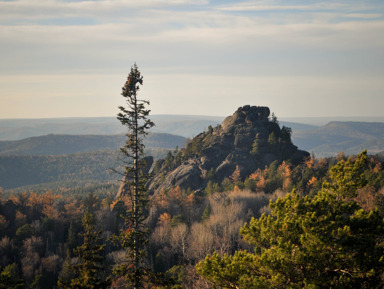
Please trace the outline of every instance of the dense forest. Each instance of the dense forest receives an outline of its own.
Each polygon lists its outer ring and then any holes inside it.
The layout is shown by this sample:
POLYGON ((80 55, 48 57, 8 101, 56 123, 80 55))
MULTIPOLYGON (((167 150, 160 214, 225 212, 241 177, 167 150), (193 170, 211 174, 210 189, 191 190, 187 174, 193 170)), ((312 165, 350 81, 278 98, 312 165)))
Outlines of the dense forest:
MULTIPOLYGON (((349 259, 354 259, 354 268, 360 272, 350 276, 346 273, 333 273, 335 288, 379 288, 383 282, 376 271, 381 261, 375 259, 377 264, 361 264, 360 258, 366 258, 372 251, 360 252, 363 247, 374 246, 376 254, 383 254, 382 223, 384 212, 384 175, 382 159, 372 156, 368 158, 364 152, 359 156, 348 159, 342 154, 335 158, 314 159, 309 157, 304 163, 294 166, 288 163, 273 163, 264 169, 256 171, 241 182, 234 171, 232 176, 219 184, 209 184, 204 191, 195 192, 177 187, 150 197, 146 222, 151 231, 147 248, 147 261, 151 268, 171 285, 160 285, 166 288, 211 288, 212 284, 226 288, 286 288, 284 284, 276 285, 272 279, 286 280, 295 276, 298 285, 291 288, 325 288, 321 283, 316 287, 305 287, 302 282, 309 282, 314 278, 296 276, 303 260, 287 260, 301 235, 297 222, 311 211, 305 206, 310 206, 314 213, 340 213, 343 217, 332 222, 324 218, 324 224, 333 224, 331 229, 321 228, 321 218, 316 219, 311 230, 316 230, 316 225, 330 240, 320 242, 328 244, 345 237, 338 235, 329 236, 324 232, 347 230, 344 236, 355 236, 353 225, 358 226, 348 219, 344 220, 346 214, 365 225, 368 231, 358 233, 363 240, 347 239, 338 243, 339 253, 334 253, 336 266, 344 268, 338 254, 350 255, 349 259), (241 252, 266 252, 264 248, 269 241, 268 249, 281 256, 280 265, 293 267, 283 274, 279 268, 267 268, 265 261, 257 266, 268 272, 262 281, 244 278, 250 271, 234 261, 252 262, 252 254, 240 257, 241 252), (254 234, 268 234, 268 227, 278 235, 279 226, 293 226, 297 229, 289 231, 289 237, 280 236, 292 247, 278 248, 281 241, 269 239, 255 240, 254 234), (363 280, 374 282, 368 272, 374 277, 377 287, 349 287, 339 284, 354 284, 363 280), (291 210, 291 222, 283 216, 291 210), (304 209, 296 213, 295 207, 304 209), (369 216, 376 216, 374 221, 369 216), (323 195, 322 201, 317 200, 323 195)), ((110 238, 121 229, 127 204, 114 199, 116 190, 98 194, 92 193, 85 196, 56 195, 51 192, 40 193, 27 192, 0 198, 0 216, 1 288, 58 288, 58 279, 63 284, 76 277, 76 272, 70 269, 83 263, 79 249, 84 247, 90 224, 101 231, 98 237, 100 248, 98 255, 100 259, 99 274, 112 282, 111 288, 117 288, 122 281, 113 279, 112 268, 124 259, 124 250, 110 238), (85 221, 87 214, 93 216, 85 221)), ((330 257, 317 250, 307 252, 312 261, 330 257)), ((320 241, 312 240, 312 246, 320 241)))
MULTIPOLYGON (((87 152, 63 155, 33 156, 0 156, 0 182, 7 194, 12 192, 35 191, 40 191, 48 188, 55 192, 60 192, 60 189, 66 189, 73 193, 77 191, 82 191, 85 185, 90 186, 96 186, 112 182, 116 184, 121 177, 120 175, 113 172, 121 166, 119 152, 110 150, 106 151, 87 152)), ((150 148, 145 151, 156 158, 164 157, 168 153, 169 149, 163 148, 150 148)))

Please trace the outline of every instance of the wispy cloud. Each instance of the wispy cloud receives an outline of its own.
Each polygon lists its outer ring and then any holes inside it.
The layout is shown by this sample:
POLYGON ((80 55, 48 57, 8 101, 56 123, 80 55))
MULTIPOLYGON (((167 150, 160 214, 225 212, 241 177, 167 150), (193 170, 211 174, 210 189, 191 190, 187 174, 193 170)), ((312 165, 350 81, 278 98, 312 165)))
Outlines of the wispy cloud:
POLYGON ((279 1, 253 1, 249 2, 242 2, 230 5, 223 5, 217 9, 228 11, 280 11, 301 10, 306 11, 310 10, 313 11, 332 10, 336 10, 344 8, 349 8, 352 6, 345 3, 328 1, 318 1, 315 3, 308 3, 308 1, 297 1, 298 5, 293 5, 292 6, 293 2, 279 1))
POLYGON ((89 1, 76 1, 42 0, 36 1, 32 0, 16 0, 9 2, 0 2, 0 8, 1 22, 6 24, 6 21, 14 21, 11 23, 24 22, 30 20, 84 17, 90 17, 102 20, 111 20, 118 21, 131 16, 134 13, 141 9, 169 9, 173 7, 186 6, 197 6, 207 4, 207 0, 142 0, 138 1, 134 0, 111 0, 89 1))
POLYGON ((312 6, 291 6, 285 5, 283 6, 261 5, 245 4, 241 4, 239 5, 222 7, 218 7, 217 9, 225 11, 238 11, 242 12, 253 11, 273 11, 292 10, 312 10, 315 8, 312 6))
POLYGON ((370 14, 370 13, 365 14, 359 13, 355 13, 351 14, 347 14, 344 16, 349 18, 364 19, 369 19, 382 18, 383 16, 383 14, 374 13, 370 14))
POLYGON ((242 65, 256 63, 256 56, 265 59, 264 53, 278 53, 282 55, 319 52, 324 53, 343 50, 350 51, 362 49, 379 51, 384 49, 384 38, 378 37, 384 30, 384 21, 380 19, 373 21, 356 21, 356 19, 334 23, 329 20, 329 16, 323 14, 315 21, 309 23, 304 19, 288 17, 282 22, 245 15, 229 15, 214 9, 180 10, 176 12, 165 9, 145 9, 123 18, 117 22, 107 21, 91 25, 14 25, 0 26, 0 50, 2 57, 3 71, 15 71, 21 68, 39 70, 52 69, 81 71, 125 66, 129 59, 143 59, 154 64, 167 63, 167 66, 181 67, 188 66, 193 67, 201 65, 214 67, 231 66, 233 58, 242 65))

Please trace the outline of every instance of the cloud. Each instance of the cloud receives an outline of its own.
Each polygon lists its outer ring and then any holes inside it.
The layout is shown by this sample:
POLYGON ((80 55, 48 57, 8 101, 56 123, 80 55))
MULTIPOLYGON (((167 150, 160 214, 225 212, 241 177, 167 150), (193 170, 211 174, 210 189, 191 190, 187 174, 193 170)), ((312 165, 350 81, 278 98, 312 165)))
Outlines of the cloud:
POLYGON ((218 10, 229 11, 239 11, 243 12, 248 11, 271 11, 292 10, 311 10, 314 8, 311 6, 275 6, 267 5, 269 6, 263 5, 249 5, 251 4, 246 5, 242 4, 244 5, 239 4, 241 5, 223 7, 219 7, 218 10))
POLYGON ((70 2, 54 0, 41 0, 37 1, 31 0, 18 0, 10 2, 1 2, 1 8, 0 12, 2 24, 12 21, 18 23, 22 23, 31 20, 56 19, 66 18, 87 17, 103 20, 107 19, 116 21, 128 17, 134 12, 141 9, 168 9, 175 7, 189 5, 203 5, 208 2, 205 0, 142 0, 138 1, 134 0, 111 0, 89 1, 82 1, 70 2))
MULTIPOLYGON (((305 98, 312 93, 320 98, 319 86, 315 83, 326 76, 327 80, 322 82, 325 92, 336 98, 336 91, 341 95, 358 94, 344 88, 350 80, 354 88, 356 79, 364 79, 368 92, 378 95, 377 82, 369 80, 384 77, 384 21, 378 12, 384 4, 362 4, 343 1, 295 1, 297 6, 281 1, 256 1, 239 3, 234 1, 187 1, 145 0, 141 1, 105 0, 95 1, 17 0, 10 2, 0 2, 0 75, 15 77, 22 85, 12 81, 3 83, 0 98, 16 96, 20 101, 29 87, 33 96, 65 95, 84 96, 88 102, 95 95, 104 101, 103 94, 121 86, 120 81, 111 80, 108 75, 124 75, 135 61, 145 74, 149 92, 157 97, 154 103, 161 113, 166 113, 167 107, 172 107, 172 99, 179 97, 179 104, 180 114, 187 100, 195 94, 203 101, 209 97, 207 109, 215 105, 214 100, 223 99, 223 115, 231 113, 233 108, 251 101, 246 95, 265 95, 278 100, 273 106, 283 102, 279 94, 294 96, 296 91, 298 101, 305 103, 305 98), (97 86, 89 75, 106 75, 103 82, 103 77, 97 77, 97 86), (332 84, 329 79, 342 80, 339 85, 332 84), (156 85, 149 79, 160 79, 156 85), (240 92, 235 90, 241 86, 240 92), (53 78, 46 75, 58 76, 53 78)), ((200 104, 196 102, 187 104, 197 111, 200 104)), ((360 85, 356 91, 362 93, 363 89, 360 85)))
POLYGON ((359 13, 354 13, 352 14, 347 14, 344 16, 350 18, 367 19, 382 18, 383 16, 383 14, 374 13, 370 14, 369 13, 365 14, 359 13))
MULTIPOLYGON (((293 2, 279 1, 253 1, 251 2, 242 2, 230 5, 224 5, 218 8, 219 10, 230 11, 239 11, 243 12, 260 11, 289 11, 293 10, 298 11, 307 11, 309 10, 314 11, 333 10, 337 10, 345 8, 349 8, 352 6, 349 4, 342 3, 335 1, 336 2, 324 1, 319 1, 315 3, 308 3, 308 1, 301 1, 302 3, 292 6, 293 2)), ((300 1, 296 1, 298 4, 300 1)))
MULTIPOLYGON (((0 73, 11 73, 33 71, 40 73, 47 71, 55 71, 79 73, 108 70, 119 71, 136 61, 154 69, 161 67, 165 70, 194 70, 198 69, 210 71, 218 70, 222 71, 237 66, 242 67, 241 73, 282 73, 286 72, 309 73, 311 69, 315 72, 328 69, 324 63, 328 63, 327 59, 332 59, 334 66, 332 71, 344 71, 357 67, 358 62, 366 71, 373 60, 384 48, 384 38, 378 37, 384 30, 384 21, 379 19, 374 21, 346 21, 339 23, 329 23, 327 19, 312 23, 300 22, 277 23, 243 15, 226 15, 216 11, 171 11, 154 9, 130 17, 124 22, 77 26, 33 25, 0 26, 0 51, 2 66, 0 73), (359 57, 359 51, 368 51, 365 55, 359 57)), ((373 63, 384 64, 380 57, 373 63)), ((351 73, 357 70, 351 69, 351 73)))

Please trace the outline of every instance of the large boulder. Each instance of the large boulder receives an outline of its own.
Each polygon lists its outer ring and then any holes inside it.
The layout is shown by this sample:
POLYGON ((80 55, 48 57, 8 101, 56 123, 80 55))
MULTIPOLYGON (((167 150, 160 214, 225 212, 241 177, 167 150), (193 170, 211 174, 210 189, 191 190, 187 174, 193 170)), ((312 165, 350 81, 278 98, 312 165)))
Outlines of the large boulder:
POLYGON ((164 189, 168 189, 172 187, 179 186, 183 188, 197 188, 196 184, 201 184, 202 180, 201 176, 201 172, 198 166, 198 162, 190 160, 182 164, 172 171, 167 174, 167 175, 163 180, 163 176, 158 176, 158 182, 151 182, 148 189, 151 191, 155 190, 160 191, 164 189))

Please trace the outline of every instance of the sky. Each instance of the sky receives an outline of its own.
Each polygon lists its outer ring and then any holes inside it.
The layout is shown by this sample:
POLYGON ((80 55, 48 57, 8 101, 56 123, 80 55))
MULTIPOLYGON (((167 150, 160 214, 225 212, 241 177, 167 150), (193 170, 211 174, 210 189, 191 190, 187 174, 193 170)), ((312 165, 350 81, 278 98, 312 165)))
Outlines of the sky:
POLYGON ((268 1, 194 0, 0 0, 0 118, 32 118, 114 116, 124 101, 120 93, 132 65, 136 63, 145 79, 139 97, 150 101, 151 114, 181 114, 226 116, 232 114, 237 108, 246 104, 269 107, 279 117, 384 116, 384 0, 272 0, 268 1))

